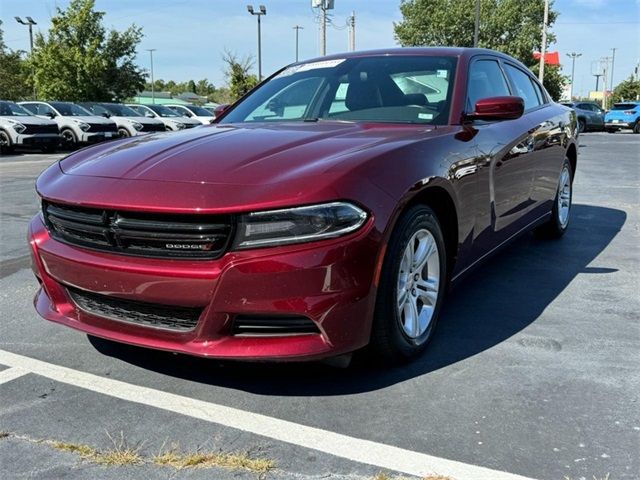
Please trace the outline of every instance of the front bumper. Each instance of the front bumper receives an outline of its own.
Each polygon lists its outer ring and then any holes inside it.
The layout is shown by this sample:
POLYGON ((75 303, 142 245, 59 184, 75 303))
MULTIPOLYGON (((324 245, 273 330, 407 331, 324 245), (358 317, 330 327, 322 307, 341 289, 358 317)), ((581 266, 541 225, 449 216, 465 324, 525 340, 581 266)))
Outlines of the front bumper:
POLYGON ((60 138, 59 134, 18 134, 14 144, 21 146, 45 146, 56 145, 60 142, 60 138))
POLYGON ((375 290, 373 281, 379 244, 371 219, 365 227, 350 236, 311 244, 228 253, 218 260, 167 260, 115 255, 67 245, 51 238, 39 214, 30 222, 29 231, 33 270, 42 285, 34 301, 38 313, 46 319, 101 337, 124 343, 206 357, 242 359, 315 359, 353 351, 368 343, 373 313, 375 290), (203 308, 196 328, 187 332, 167 331, 91 315, 76 307, 68 291, 69 287, 125 300, 203 308), (233 334, 232 325, 237 315, 304 315, 317 325, 319 333, 251 336, 233 334))
POLYGON ((90 143, 88 144, 98 143, 106 140, 117 139, 118 137, 118 132, 83 132, 78 140, 83 143, 90 143))

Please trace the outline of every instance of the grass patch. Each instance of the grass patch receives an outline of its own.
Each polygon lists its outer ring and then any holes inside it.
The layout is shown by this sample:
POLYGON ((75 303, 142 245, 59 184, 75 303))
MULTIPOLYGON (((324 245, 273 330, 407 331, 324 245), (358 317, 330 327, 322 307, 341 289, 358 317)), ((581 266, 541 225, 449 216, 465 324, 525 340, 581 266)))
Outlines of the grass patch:
POLYGON ((83 459, 99 465, 110 466, 134 465, 143 463, 143 460, 139 453, 140 446, 132 447, 127 445, 124 439, 123 433, 121 432, 119 441, 108 435, 112 441, 113 447, 104 451, 101 451, 88 445, 75 443, 56 441, 45 441, 45 443, 57 450, 79 455, 83 459))
POLYGON ((257 458, 253 458, 246 453, 233 453, 211 452, 197 451, 199 452, 180 452, 175 448, 156 455, 152 460, 155 464, 163 466, 169 466, 176 469, 199 468, 210 468, 215 467, 233 470, 246 470, 260 474, 264 474, 275 468, 275 462, 269 459, 257 458))

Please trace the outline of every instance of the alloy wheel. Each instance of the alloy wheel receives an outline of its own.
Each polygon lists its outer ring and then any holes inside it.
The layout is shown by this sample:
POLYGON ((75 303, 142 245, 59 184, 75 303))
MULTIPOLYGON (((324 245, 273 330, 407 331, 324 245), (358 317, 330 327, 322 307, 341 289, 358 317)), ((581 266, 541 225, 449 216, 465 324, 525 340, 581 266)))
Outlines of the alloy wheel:
POLYGON ((433 319, 438 296, 440 279, 440 262, 438 245, 432 233, 425 229, 419 229, 411 238, 406 247, 401 261, 398 275, 396 297, 398 318, 405 335, 412 339, 417 339, 427 331, 433 319))
POLYGON ((558 220, 563 229, 565 228, 568 222, 571 205, 571 175, 566 165, 561 172, 557 198, 558 206, 557 204, 558 220))

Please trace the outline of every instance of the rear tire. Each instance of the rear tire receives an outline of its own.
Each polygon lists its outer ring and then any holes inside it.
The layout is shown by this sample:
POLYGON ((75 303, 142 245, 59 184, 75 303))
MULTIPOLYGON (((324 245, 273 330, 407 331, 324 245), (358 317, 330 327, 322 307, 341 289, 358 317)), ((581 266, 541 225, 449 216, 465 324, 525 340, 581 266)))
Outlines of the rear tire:
POLYGON ((551 218, 545 223, 536 229, 536 233, 540 238, 556 239, 562 237, 568 228, 572 203, 572 196, 573 172, 569 160, 565 158, 559 179, 557 190, 553 205, 551 218))
POLYGON ((635 124, 633 129, 633 133, 638 134, 640 134, 640 120, 637 120, 635 124))
POLYGON ((371 339, 372 350, 385 364, 399 364, 411 359, 423 352, 433 334, 445 293, 447 281, 446 249, 443 234, 438 220, 432 209, 422 204, 411 208, 401 217, 390 239, 381 274, 376 303, 371 339))

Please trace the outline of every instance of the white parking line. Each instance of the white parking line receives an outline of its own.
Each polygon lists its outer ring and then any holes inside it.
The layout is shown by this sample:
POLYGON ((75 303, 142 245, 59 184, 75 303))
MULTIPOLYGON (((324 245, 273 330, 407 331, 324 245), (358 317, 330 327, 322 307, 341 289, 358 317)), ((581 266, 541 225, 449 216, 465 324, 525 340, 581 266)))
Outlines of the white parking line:
POLYGON ((406 474, 418 476, 437 474, 451 477, 456 480, 533 480, 522 476, 437 457, 388 445, 352 437, 267 416, 123 382, 52 364, 24 356, 0 350, 0 363, 12 367, 9 371, 20 369, 64 383, 123 400, 157 408, 214 423, 329 454, 352 461, 406 474))
POLYGON ((0 371, 0 385, 21 377, 28 374, 29 372, 21 368, 17 367, 13 367, 0 371))

